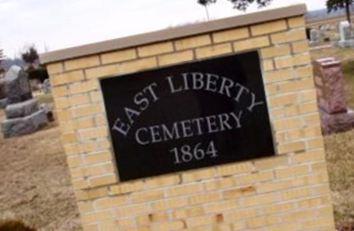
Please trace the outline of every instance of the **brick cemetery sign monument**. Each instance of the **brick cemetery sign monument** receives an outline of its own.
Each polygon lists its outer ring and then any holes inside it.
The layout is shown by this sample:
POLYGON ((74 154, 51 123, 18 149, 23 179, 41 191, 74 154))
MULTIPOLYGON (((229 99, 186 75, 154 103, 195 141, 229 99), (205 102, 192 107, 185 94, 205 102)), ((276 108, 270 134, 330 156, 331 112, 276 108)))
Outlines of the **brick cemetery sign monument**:
POLYGON ((191 25, 42 54, 40 59, 48 67, 56 109, 62 132, 62 140, 65 150, 84 230, 321 230, 334 230, 334 224, 321 127, 304 19, 305 5, 296 5, 290 7, 191 25))

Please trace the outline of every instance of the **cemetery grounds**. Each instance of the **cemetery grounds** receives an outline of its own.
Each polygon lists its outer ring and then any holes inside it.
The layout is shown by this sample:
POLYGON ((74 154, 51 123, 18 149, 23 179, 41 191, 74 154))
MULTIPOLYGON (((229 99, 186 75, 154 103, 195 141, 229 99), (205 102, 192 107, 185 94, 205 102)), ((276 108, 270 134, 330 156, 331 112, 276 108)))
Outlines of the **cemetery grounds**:
MULTIPOLYGON (((5 140, 0 136, 0 219, 18 219, 40 230, 81 230, 77 209, 74 198, 74 194, 70 184, 70 179, 63 149, 60 142, 60 131, 58 125, 55 121, 49 127, 34 134, 5 140)), ((354 130, 348 132, 325 137, 326 149, 332 194, 334 201, 336 222, 339 230, 354 230, 349 228, 350 224, 354 224, 354 130)), ((346 83, 346 90, 349 106, 354 109, 354 49, 325 48, 311 51, 312 58, 334 56, 343 60, 346 83)), ((48 103, 52 102, 51 96, 39 96, 39 101, 48 103)), ((0 121, 4 119, 4 113, 0 109, 0 121)))

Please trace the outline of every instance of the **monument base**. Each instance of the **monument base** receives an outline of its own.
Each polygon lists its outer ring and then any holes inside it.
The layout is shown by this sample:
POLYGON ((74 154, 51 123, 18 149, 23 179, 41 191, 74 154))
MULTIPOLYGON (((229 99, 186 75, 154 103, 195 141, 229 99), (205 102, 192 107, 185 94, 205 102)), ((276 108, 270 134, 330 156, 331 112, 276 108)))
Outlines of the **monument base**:
POLYGON ((24 117, 28 116, 34 113, 39 110, 38 100, 36 99, 33 99, 22 102, 8 105, 5 110, 6 116, 6 118, 10 119, 24 117))
POLYGON ((348 112, 346 113, 333 114, 329 114, 323 111, 321 111, 322 129, 323 133, 327 135, 335 133, 344 132, 348 131, 354 128, 354 111, 348 110, 348 112))
POLYGON ((4 99, 0 99, 0 109, 5 109, 8 104, 8 99, 6 98, 2 98, 4 99))
POLYGON ((338 46, 342 48, 354 48, 354 39, 349 39, 351 40, 339 41, 337 44, 338 46))
POLYGON ((21 118, 10 119, 6 119, 1 125, 2 133, 3 133, 5 138, 8 138, 33 133, 48 124, 48 121, 46 113, 44 110, 40 110, 28 116, 21 118))

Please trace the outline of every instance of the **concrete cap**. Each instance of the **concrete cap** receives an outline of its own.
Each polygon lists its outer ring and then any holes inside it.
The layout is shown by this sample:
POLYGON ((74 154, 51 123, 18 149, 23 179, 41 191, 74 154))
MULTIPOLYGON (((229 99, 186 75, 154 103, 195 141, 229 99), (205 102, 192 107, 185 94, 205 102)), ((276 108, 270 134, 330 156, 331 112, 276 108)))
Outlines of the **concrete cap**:
POLYGON ((40 54, 40 61, 44 64, 91 55, 106 52, 118 50, 154 43, 201 34, 218 31, 261 23, 291 17, 303 15, 306 13, 306 5, 304 4, 295 5, 271 10, 258 12, 239 16, 216 20, 173 28, 126 37, 106 41, 70 48, 40 54))

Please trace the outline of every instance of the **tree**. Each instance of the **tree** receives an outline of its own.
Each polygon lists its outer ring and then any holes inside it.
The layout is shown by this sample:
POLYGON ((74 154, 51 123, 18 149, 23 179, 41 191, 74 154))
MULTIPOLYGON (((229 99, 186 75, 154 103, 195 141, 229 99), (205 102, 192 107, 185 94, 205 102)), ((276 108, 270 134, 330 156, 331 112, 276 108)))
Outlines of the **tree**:
POLYGON ((22 58, 27 64, 32 65, 39 59, 39 56, 37 51, 35 47, 33 46, 32 46, 27 49, 29 50, 27 50, 23 53, 21 55, 22 58))
POLYGON ((208 6, 209 4, 214 3, 217 1, 215 0, 198 0, 198 3, 204 6, 206 11, 207 18, 208 20, 210 19, 209 15, 208 6))
POLYGON ((350 11, 351 5, 353 2, 353 0, 327 0, 327 2, 326 3, 328 12, 335 11, 345 8, 346 12, 346 16, 349 23, 351 24, 351 13, 350 11))
MULTIPOLYGON (((258 7, 264 7, 269 5, 272 1, 273 0, 227 0, 229 1, 232 3, 233 3, 235 9, 244 11, 252 4, 256 3, 258 7)), ((198 3, 206 7, 210 4, 214 3, 218 0, 198 0, 198 3)))

